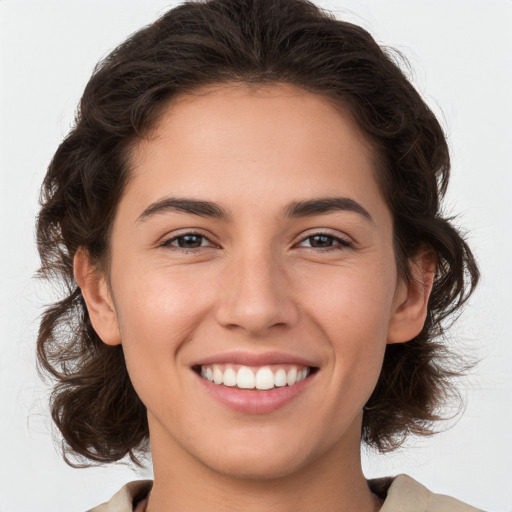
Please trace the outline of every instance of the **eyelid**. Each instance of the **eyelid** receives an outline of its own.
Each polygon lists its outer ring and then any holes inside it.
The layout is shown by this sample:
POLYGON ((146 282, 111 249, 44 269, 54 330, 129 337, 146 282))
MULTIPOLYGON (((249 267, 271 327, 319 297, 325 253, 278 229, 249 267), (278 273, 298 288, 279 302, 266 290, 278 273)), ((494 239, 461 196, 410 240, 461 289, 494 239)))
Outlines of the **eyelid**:
MULTIPOLYGON (((332 238, 337 241, 341 245, 337 246, 332 246, 324 249, 336 248, 341 246, 347 248, 354 247, 356 244, 354 240, 346 234, 342 234, 338 232, 334 232, 328 228, 313 229, 311 232, 302 233, 299 240, 293 245, 298 245, 308 239, 318 235, 323 236, 327 236, 332 238)), ((323 248, 305 247, 311 249, 321 249, 323 248)))
MULTIPOLYGON (((196 252, 201 249, 208 249, 213 247, 220 248, 219 244, 212 240, 212 237, 204 233, 201 229, 195 228, 187 228, 167 235, 157 244, 162 247, 166 247, 185 252, 196 252), (185 248, 170 244, 178 239, 188 235, 193 235, 204 238, 210 244, 206 246, 200 245, 199 247, 191 248, 185 248)), ((356 244, 350 236, 342 234, 337 231, 334 232, 327 228, 319 228, 310 230, 310 232, 302 233, 298 241, 294 242, 292 246, 297 246, 309 239, 315 236, 325 236, 333 239, 339 244, 326 247, 304 247, 302 248, 318 251, 343 248, 353 248, 356 244)))
POLYGON ((186 251, 184 252, 196 251, 200 249, 206 249, 214 247, 220 247, 217 243, 213 241, 211 236, 209 236, 203 232, 199 229, 195 228, 187 228, 180 231, 171 233, 166 235, 158 244, 159 246, 164 247, 175 249, 179 251, 186 251), (201 237, 207 240, 211 245, 207 246, 202 246, 195 248, 184 248, 177 246, 171 245, 171 241, 172 242, 179 238, 187 236, 188 235, 193 235, 201 237))

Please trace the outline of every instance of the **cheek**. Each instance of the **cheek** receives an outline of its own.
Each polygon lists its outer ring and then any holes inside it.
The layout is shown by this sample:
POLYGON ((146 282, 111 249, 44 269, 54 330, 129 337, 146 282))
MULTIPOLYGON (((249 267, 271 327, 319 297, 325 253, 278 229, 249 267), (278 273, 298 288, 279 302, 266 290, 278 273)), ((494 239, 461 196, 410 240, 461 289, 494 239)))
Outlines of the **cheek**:
POLYGON ((196 333, 197 328, 207 315, 206 295, 201 292, 205 282, 187 277, 183 272, 179 273, 172 269, 146 269, 140 273, 125 271, 116 288, 116 307, 127 369, 136 392, 149 410, 158 417, 164 417, 175 410, 168 404, 178 403, 185 390, 187 384, 178 378, 183 365, 183 349, 196 333))
POLYGON ((122 278, 118 280, 118 286, 114 287, 117 312, 124 350, 129 354, 136 354, 141 360, 175 354, 192 334, 195 328, 207 314, 209 298, 205 290, 205 281, 199 278, 193 279, 186 273, 173 269, 146 269, 141 272, 124 272, 122 278))
POLYGON ((350 388, 366 394, 371 393, 379 375, 386 346, 388 327, 391 319, 395 277, 394 268, 385 268, 377 263, 373 267, 373 271, 357 269, 350 271, 345 269, 330 273, 329 277, 316 276, 315 286, 310 286, 303 292, 309 296, 309 315, 323 332, 329 344, 334 375, 342 384, 341 392, 345 392, 350 388))
POLYGON ((377 261, 370 265, 350 268, 330 268, 317 273, 302 284, 300 295, 304 298, 303 303, 305 307, 310 309, 311 315, 319 319, 319 323, 332 334, 333 338, 341 338, 346 341, 359 339, 365 333, 372 339, 380 339, 385 338, 389 321, 391 316, 393 299, 395 291, 396 274, 393 267, 383 265, 377 261))

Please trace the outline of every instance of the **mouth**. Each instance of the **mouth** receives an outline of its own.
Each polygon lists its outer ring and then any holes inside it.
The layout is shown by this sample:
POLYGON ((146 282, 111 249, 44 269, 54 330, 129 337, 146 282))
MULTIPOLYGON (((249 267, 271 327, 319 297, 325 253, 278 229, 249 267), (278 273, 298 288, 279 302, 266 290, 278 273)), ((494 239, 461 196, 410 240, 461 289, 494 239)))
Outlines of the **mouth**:
POLYGON ((315 364, 317 360, 301 357, 300 355, 273 351, 262 353, 233 351, 212 355, 194 363, 191 368, 195 374, 198 383, 210 398, 237 413, 257 415, 276 413, 280 410, 286 411, 291 404, 297 404, 302 396, 308 397, 317 388, 315 384, 321 367, 315 364))
POLYGON ((193 369, 201 378, 217 386, 243 390, 264 391, 269 391, 278 388, 292 387, 303 381, 318 371, 318 368, 309 366, 292 364, 272 364, 260 366, 247 366, 238 364, 226 363, 220 364, 207 364, 194 366, 193 369))

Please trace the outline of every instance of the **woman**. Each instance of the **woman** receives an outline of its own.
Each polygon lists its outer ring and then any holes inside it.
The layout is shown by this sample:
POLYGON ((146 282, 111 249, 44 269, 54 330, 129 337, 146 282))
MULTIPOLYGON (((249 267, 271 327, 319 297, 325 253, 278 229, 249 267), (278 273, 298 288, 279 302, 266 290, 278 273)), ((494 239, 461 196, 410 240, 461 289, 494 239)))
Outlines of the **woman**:
POLYGON ((99 510, 305 510, 477 510, 450 498, 434 495, 406 475, 367 483, 360 464, 360 440, 383 451, 395 449, 408 434, 430 434, 454 372, 442 364, 447 352, 437 340, 446 317, 463 305, 479 277, 472 253, 454 227, 440 214, 440 200, 448 183, 449 157, 444 135, 435 117, 395 64, 363 29, 334 19, 306 2, 297 0, 215 0, 178 6, 120 46, 98 68, 84 91, 76 126, 55 153, 43 186, 43 204, 37 224, 43 274, 66 280, 70 295, 46 311, 41 324, 38 349, 41 364, 57 379, 53 397, 53 417, 65 440, 68 454, 104 463, 130 456, 135 460, 151 446, 155 481, 130 484, 99 510))

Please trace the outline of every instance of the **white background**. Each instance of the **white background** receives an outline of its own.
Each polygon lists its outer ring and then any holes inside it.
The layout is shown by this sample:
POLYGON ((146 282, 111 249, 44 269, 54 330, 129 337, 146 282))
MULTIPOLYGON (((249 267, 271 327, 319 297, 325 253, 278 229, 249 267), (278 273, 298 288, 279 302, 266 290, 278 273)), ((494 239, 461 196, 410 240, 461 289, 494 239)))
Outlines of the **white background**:
MULTIPOLYGON (((340 16, 365 26, 381 43, 399 48, 412 62, 415 83, 446 129, 453 156, 453 175, 446 204, 448 212, 459 213, 458 222, 470 230, 469 239, 480 262, 484 279, 452 334, 456 349, 482 360, 469 378, 459 384, 468 404, 463 418, 447 432, 426 440, 413 440, 396 454, 385 456, 363 455, 367 476, 407 472, 435 491, 446 493, 490 511, 512 511, 512 342, 510 322, 512 307, 511 289, 512 219, 512 124, 512 2, 508 0, 345 0, 327 0, 317 3, 338 12, 340 16)), ((36 376, 34 354, 37 318, 52 292, 31 278, 38 266, 33 234, 39 186, 53 152, 70 127, 77 102, 96 61, 136 29, 152 21, 174 3, 155 0, 90 0, 58 1, 0 0, 0 315, 0 512, 52 511, 81 512, 108 499, 127 480, 150 476, 150 470, 136 473, 126 465, 91 469, 72 469, 65 465, 52 443, 52 431, 46 408, 48 389, 36 376)))

